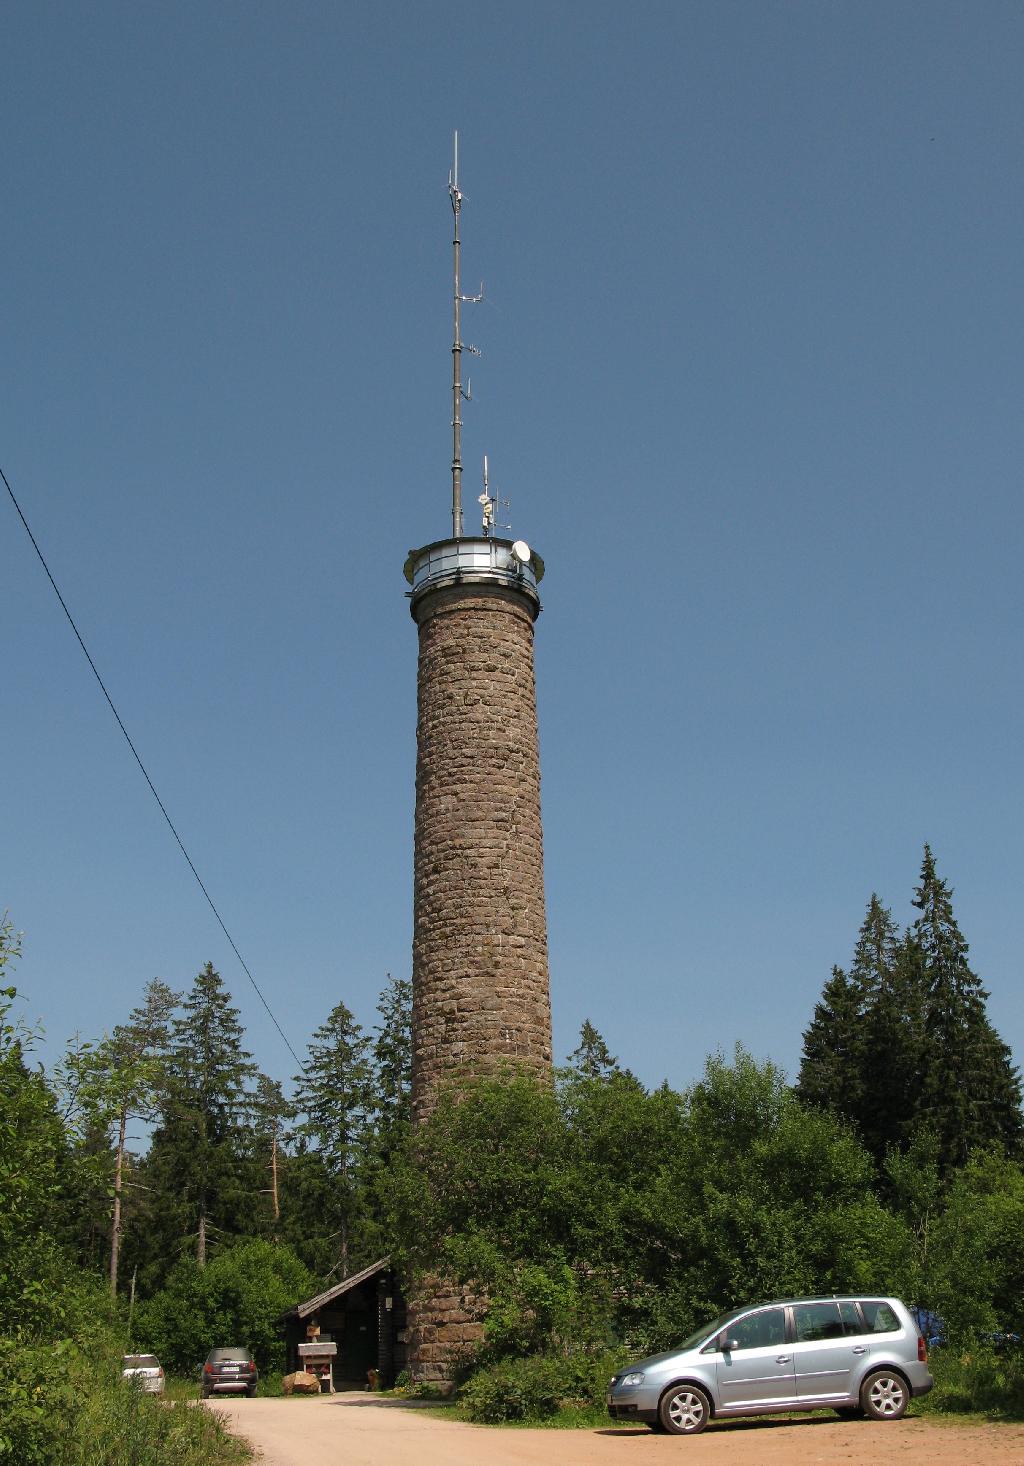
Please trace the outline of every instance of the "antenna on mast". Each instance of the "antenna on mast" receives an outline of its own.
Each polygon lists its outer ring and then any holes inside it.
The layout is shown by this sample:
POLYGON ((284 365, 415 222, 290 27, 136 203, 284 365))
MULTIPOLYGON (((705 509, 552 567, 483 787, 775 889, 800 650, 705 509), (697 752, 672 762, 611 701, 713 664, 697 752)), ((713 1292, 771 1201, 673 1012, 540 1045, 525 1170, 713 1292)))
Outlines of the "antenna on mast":
MULTIPOLYGON (((463 196, 458 185, 458 131, 453 133, 453 167, 449 175, 449 193, 454 216, 453 267, 454 288, 453 297, 454 330, 452 351, 453 359, 453 394, 452 523, 453 539, 463 537, 461 431, 462 427, 461 400, 471 400, 471 388, 469 380, 464 390, 461 383, 461 354, 464 348, 461 338, 461 303, 475 304, 483 299, 483 283, 477 296, 461 295, 460 276, 460 249, 459 221, 463 196)), ((479 356, 479 349, 466 345, 465 350, 479 356)))

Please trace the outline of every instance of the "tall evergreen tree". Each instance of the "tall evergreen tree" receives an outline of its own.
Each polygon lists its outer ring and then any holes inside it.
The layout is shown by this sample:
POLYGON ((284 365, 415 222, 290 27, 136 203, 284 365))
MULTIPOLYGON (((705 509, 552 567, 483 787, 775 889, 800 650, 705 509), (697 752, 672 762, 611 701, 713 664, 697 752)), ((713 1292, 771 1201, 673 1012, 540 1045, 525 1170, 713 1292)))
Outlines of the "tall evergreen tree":
POLYGON ((811 1022, 804 1033, 801 1065, 795 1092, 801 1101, 843 1116, 856 1124, 860 1116, 863 1089, 861 1072, 863 1007, 861 989, 842 968, 835 966, 815 1008, 811 1022))
MULTIPOLYGON (((867 1136, 874 1133, 876 1117, 888 1109, 888 1095, 903 1067, 893 1052, 894 1043, 903 1044, 902 1026, 893 1034, 881 1034, 887 1057, 880 1065, 873 1047, 876 1038, 872 1016, 880 1009, 891 1010, 900 939, 890 912, 873 892, 860 929, 849 973, 835 966, 804 1036, 803 1054, 796 1092, 800 1099, 843 1116, 867 1136)), ((878 1146, 868 1143, 879 1161, 884 1157, 887 1139, 881 1135, 878 1146)))
POLYGON ((888 970, 880 969, 879 980, 865 1008, 860 1082, 861 1102, 858 1124, 865 1144, 881 1171, 891 1148, 903 1150, 914 1144, 920 1130, 921 1083, 926 989, 920 951, 912 933, 906 932, 890 954, 888 970))
POLYGON ((378 1159, 385 1162, 409 1124, 411 1116, 412 1026, 412 985, 409 979, 393 978, 388 973, 388 982, 378 1001, 377 1010, 381 1020, 374 1028, 371 1058, 372 1076, 369 1094, 370 1121, 374 1131, 374 1146, 378 1159))
POLYGON ((366 1210, 363 1195, 363 1168, 369 1140, 369 1116, 372 1102, 370 1042, 344 1002, 338 1003, 308 1045, 308 1060, 296 1080, 295 1103, 306 1118, 299 1128, 309 1144, 304 1170, 308 1178, 320 1171, 326 1193, 323 1216, 324 1234, 336 1242, 334 1266, 345 1277, 362 1251, 360 1229, 366 1210))
POLYGON ((570 1076, 585 1079, 605 1079, 619 1071, 618 1060, 610 1051, 603 1037, 589 1019, 585 1019, 580 1030, 580 1040, 576 1049, 567 1058, 570 1076))
POLYGON ((877 894, 872 892, 858 936, 850 969, 850 978, 859 993, 862 1007, 867 1008, 879 990, 890 979, 895 966, 899 942, 899 933, 890 911, 883 906, 877 894))
POLYGON ((882 1175, 891 1175, 888 1152, 927 1149, 942 1176, 963 1163, 972 1148, 994 1140, 1012 1151, 1022 1139, 1020 1082, 1009 1052, 988 1021, 985 1006, 988 995, 967 963, 967 944, 954 920, 950 888, 938 877, 931 849, 926 845, 919 887, 913 903, 921 915, 900 939, 890 913, 873 894, 863 921, 849 973, 835 968, 805 1033, 797 1097, 844 1116, 856 1126, 882 1175))
POLYGON ((987 1017, 986 1004, 989 995, 967 962, 968 946, 954 917, 950 887, 938 876, 931 848, 925 845, 919 886, 912 902, 920 914, 912 927, 927 990, 924 1030, 925 1043, 921 1114, 937 1136, 940 1166, 947 1171, 963 1164, 972 1149, 995 1139, 1011 1150, 1019 1145, 1022 1132, 1020 1079, 1009 1052, 987 1017))
POLYGON ((209 962, 197 976, 173 1026, 165 1087, 147 1164, 147 1182, 157 1190, 161 1220, 153 1230, 164 1235, 164 1268, 174 1261, 184 1238, 192 1242, 198 1264, 204 1266, 211 1234, 246 1235, 254 1224, 261 1178, 252 1163, 246 1128, 253 1115, 253 1099, 249 1088, 257 1073, 250 1054, 243 1048, 244 1029, 217 970, 209 962))

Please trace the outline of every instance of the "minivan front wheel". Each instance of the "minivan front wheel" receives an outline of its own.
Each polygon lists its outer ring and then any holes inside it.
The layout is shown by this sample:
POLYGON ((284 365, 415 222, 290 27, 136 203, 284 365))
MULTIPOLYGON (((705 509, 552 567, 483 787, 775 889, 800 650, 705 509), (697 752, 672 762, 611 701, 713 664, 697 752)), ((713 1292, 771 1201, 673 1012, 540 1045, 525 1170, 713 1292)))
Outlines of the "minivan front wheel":
POLYGON ((865 1379, 861 1391, 861 1402, 864 1413, 871 1420, 891 1420, 900 1418, 905 1414, 909 1403, 909 1389, 900 1374, 887 1370, 879 1370, 871 1374, 865 1379))
POLYGON ((711 1409, 709 1400, 702 1390, 693 1385, 683 1384, 670 1389, 662 1398, 659 1407, 659 1419, 662 1426, 667 1432, 677 1434, 696 1434, 703 1430, 709 1421, 711 1409))

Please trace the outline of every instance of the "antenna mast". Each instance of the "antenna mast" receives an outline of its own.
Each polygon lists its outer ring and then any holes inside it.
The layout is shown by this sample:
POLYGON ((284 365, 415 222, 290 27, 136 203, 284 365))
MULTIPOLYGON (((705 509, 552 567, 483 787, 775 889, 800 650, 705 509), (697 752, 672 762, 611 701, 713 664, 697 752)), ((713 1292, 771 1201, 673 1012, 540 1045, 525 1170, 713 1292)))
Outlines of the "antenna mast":
MULTIPOLYGON (((465 296, 461 294, 460 279, 460 247, 459 225, 462 197, 458 184, 458 132, 454 131, 453 166, 449 176, 449 191, 454 219, 453 258, 454 295, 453 302, 454 331, 452 351, 453 359, 453 390, 452 525, 453 539, 463 537, 461 431, 462 427, 461 406, 462 399, 470 400, 470 387, 468 381, 465 391, 461 384, 461 354, 464 348, 461 336, 461 303, 478 303, 483 297, 483 285, 478 296, 465 296)), ((475 355, 480 354, 475 347, 470 346, 465 348, 475 355)))

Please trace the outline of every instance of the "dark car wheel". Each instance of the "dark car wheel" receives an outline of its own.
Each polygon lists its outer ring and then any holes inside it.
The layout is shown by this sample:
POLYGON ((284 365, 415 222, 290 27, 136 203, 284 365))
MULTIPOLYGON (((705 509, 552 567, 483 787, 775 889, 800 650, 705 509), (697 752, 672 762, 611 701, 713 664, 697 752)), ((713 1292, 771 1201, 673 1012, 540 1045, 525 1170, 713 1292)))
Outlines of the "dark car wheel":
POLYGON ((709 1399, 702 1390, 692 1385, 680 1385, 671 1389, 662 1397, 659 1407, 659 1420, 665 1431, 675 1434, 696 1434, 703 1430, 710 1419, 711 1409, 709 1399))
POLYGON ((901 1418, 906 1412, 910 1399, 908 1386, 899 1374, 889 1370, 878 1370, 866 1377, 861 1390, 861 1403, 865 1415, 871 1420, 891 1420, 901 1418))
POLYGON ((256 1396, 257 1391, 257 1387, 255 1384, 247 1387, 246 1393, 247 1397, 252 1398, 256 1396))

